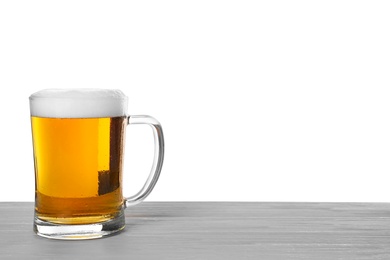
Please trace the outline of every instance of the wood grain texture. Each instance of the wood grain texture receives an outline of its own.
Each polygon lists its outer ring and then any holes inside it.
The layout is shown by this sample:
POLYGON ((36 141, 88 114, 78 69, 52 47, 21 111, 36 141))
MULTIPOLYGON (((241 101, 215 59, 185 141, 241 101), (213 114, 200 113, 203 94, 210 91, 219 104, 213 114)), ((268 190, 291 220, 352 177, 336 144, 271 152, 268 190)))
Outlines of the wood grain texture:
POLYGON ((33 215, 33 203, 8 203, 2 202, 0 206, 0 259, 171 259, 319 259, 351 259, 356 260, 367 259, 390 259, 390 204, 384 203, 276 203, 238 202, 146 202, 126 210, 126 229, 117 235, 102 239, 83 241, 66 241, 50 240, 36 236, 32 231, 33 215))

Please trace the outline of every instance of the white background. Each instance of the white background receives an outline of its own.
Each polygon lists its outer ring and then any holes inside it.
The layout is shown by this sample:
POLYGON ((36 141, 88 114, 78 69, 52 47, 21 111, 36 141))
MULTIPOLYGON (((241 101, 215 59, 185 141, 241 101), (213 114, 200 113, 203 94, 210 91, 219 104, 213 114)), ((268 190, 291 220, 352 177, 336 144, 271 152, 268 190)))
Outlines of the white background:
MULTIPOLYGON (((31 93, 46 88, 97 87, 122 89, 130 98, 129 114, 151 114, 163 124, 166 141, 166 155, 161 178, 148 200, 193 201, 390 201, 389 177, 390 167, 390 7, 389 1, 255 1, 243 0, 89 1, 40 1, 0 0, 0 160, 0 201, 34 201, 34 180, 28 98, 31 93)), ((128 130, 125 177, 128 196, 140 187, 149 170, 152 154, 152 134, 146 126, 130 126, 128 130)))

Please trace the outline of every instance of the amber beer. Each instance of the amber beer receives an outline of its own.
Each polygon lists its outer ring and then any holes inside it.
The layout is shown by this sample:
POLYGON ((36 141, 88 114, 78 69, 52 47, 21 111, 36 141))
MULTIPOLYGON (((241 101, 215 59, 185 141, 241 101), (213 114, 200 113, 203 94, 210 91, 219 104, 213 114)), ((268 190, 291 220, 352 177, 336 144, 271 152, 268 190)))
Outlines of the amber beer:
POLYGON ((125 117, 87 118, 48 118, 32 116, 32 125, 36 182, 36 214, 39 219, 46 220, 54 223, 73 224, 100 222, 113 218, 120 212, 123 203, 122 190, 122 164, 123 142, 125 123, 125 117))
POLYGON ((90 224, 103 222, 115 218, 123 209, 122 182, 122 168, 123 146, 126 121, 127 98, 120 90, 77 89, 75 90, 46 90, 35 93, 30 98, 30 106, 34 156, 36 188, 35 195, 35 216, 38 220, 56 224, 90 224))
POLYGON ((32 94, 29 99, 30 105, 35 175, 35 212, 33 230, 42 237, 57 239, 91 239, 111 235, 125 228, 125 220, 124 209, 142 202, 150 193, 158 180, 162 166, 164 154, 164 139, 161 124, 155 119, 147 115, 127 115, 127 105, 128 99, 120 90, 106 89, 47 89, 32 94), (126 197, 122 195, 122 172, 125 129, 127 125, 144 124, 151 126, 153 132, 155 153, 151 171, 144 185, 139 192, 132 196, 126 197))

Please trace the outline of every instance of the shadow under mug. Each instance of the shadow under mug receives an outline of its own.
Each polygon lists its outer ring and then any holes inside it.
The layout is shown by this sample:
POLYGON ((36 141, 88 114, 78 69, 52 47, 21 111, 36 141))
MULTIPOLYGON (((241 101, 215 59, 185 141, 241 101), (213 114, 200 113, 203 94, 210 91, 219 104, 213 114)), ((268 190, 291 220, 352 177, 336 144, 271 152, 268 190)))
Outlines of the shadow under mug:
POLYGON ((34 232, 43 237, 57 239, 89 239, 98 238, 116 233, 125 227, 124 209, 140 202, 148 196, 154 187, 160 175, 164 154, 164 140, 162 128, 158 121, 152 117, 144 115, 127 116, 127 97, 119 90, 85 89, 49 89, 37 92, 30 96, 31 127, 32 131, 35 175, 35 203, 34 232), (125 133, 126 126, 134 124, 147 124, 153 129, 155 151, 153 164, 148 178, 142 189, 135 196, 127 197, 122 196, 122 175, 125 133))

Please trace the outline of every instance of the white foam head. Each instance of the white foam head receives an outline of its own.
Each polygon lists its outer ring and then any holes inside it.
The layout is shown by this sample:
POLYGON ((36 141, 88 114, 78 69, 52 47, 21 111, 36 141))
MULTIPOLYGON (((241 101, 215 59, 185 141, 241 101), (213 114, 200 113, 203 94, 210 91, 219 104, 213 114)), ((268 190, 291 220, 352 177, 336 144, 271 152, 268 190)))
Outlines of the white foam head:
POLYGON ((30 96, 30 110, 31 116, 55 118, 88 118, 125 116, 127 113, 127 107, 128 99, 121 90, 105 89, 47 89, 35 93, 30 96))

